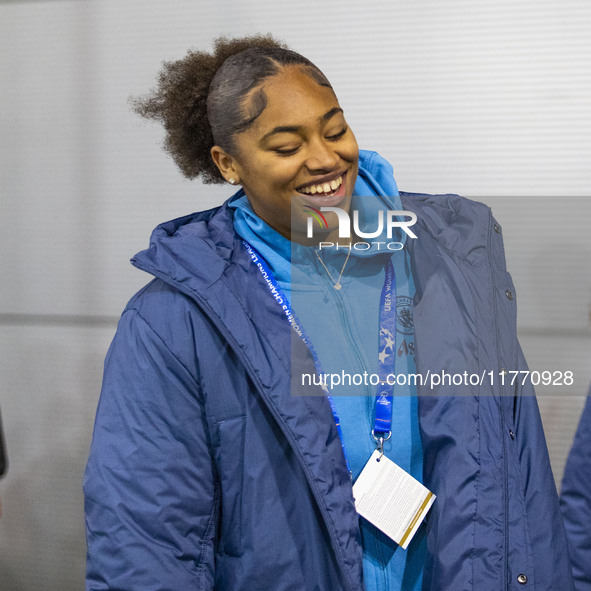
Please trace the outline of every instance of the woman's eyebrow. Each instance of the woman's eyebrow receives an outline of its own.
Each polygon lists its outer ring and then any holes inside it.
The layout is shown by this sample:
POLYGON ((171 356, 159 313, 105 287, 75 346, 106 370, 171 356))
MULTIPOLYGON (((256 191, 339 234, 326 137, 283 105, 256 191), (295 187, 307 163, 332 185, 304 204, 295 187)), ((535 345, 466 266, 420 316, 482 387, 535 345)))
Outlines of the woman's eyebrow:
MULTIPOLYGON (((301 126, 277 126, 267 133, 261 138, 261 141, 264 141, 274 134, 283 133, 298 133, 302 129, 301 126)), ((334 107, 326 113, 320 117, 318 121, 321 123, 325 122, 332 118, 335 114, 340 113, 344 113, 342 109, 338 107, 334 107)))
POLYGON ((342 109, 338 107, 334 107, 334 108, 327 112, 327 113, 320 117, 320 122, 326 122, 336 114, 339 113, 343 113, 342 109))

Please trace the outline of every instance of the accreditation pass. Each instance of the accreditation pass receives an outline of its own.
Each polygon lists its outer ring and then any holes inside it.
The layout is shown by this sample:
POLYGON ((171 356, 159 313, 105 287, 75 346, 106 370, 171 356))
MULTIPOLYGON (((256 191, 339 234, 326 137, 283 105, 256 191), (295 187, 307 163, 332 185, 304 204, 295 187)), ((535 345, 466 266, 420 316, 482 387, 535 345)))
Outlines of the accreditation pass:
POLYGON ((420 483, 376 449, 352 487, 357 512, 403 548, 406 548, 435 500, 436 496, 420 483))

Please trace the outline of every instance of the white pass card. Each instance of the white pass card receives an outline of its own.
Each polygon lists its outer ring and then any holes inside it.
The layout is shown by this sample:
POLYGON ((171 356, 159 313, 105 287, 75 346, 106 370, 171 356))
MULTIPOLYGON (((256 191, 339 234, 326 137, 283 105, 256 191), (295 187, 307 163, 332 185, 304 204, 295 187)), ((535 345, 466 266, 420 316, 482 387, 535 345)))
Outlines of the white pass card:
POLYGON ((357 512, 403 548, 405 550, 434 501, 436 496, 414 478, 385 456, 380 457, 380 452, 376 449, 352 487, 357 512))

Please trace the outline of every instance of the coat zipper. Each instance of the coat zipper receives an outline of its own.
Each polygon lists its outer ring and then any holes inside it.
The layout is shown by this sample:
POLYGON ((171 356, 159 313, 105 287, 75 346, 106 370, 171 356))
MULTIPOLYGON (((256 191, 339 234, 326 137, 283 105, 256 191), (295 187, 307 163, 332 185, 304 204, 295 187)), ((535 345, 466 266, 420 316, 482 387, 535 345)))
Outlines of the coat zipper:
MULTIPOLYGON (((503 406, 502 393, 499 402, 500 435, 503 443, 503 492, 504 518, 503 523, 504 527, 503 570, 503 591, 509 591, 508 547, 509 543, 508 524, 508 515, 509 505, 508 498, 509 494, 508 487, 508 478, 507 443, 505 437, 505 415, 503 406)), ((492 227, 492 214, 489 210, 488 239, 488 259, 491 278, 493 302, 493 311, 494 319, 497 355, 497 363, 501 358, 501 353, 499 349, 499 341, 498 326, 497 293, 494 269, 491 255, 492 249, 493 228, 492 227)))

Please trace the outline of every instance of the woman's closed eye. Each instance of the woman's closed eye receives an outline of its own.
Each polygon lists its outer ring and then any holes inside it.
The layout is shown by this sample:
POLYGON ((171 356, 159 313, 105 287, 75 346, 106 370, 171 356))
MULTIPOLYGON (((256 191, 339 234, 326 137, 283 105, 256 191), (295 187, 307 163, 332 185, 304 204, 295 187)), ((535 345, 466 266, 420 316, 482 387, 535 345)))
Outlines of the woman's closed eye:
POLYGON ((288 156, 294 154, 299 150, 299 146, 292 148, 273 148, 273 151, 277 154, 283 156, 288 156))
MULTIPOLYGON (((291 148, 286 148, 280 147, 271 149, 276 153, 281 156, 287 156, 295 154, 299 150, 300 146, 298 146, 291 148)), ((346 126, 335 134, 330 135, 325 137, 328 141, 337 141, 345 135, 348 130, 348 126, 346 126)))
POLYGON ((335 141, 339 139, 343 136, 344 136, 348 129, 347 125, 345 127, 338 132, 338 133, 328 136, 327 135, 327 139, 331 141, 335 141))

